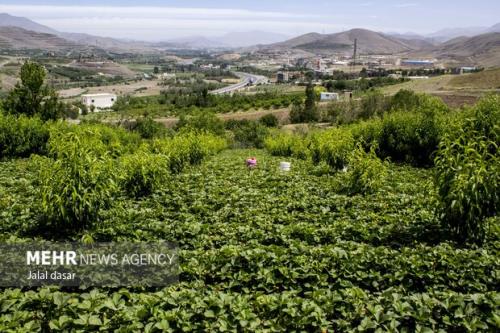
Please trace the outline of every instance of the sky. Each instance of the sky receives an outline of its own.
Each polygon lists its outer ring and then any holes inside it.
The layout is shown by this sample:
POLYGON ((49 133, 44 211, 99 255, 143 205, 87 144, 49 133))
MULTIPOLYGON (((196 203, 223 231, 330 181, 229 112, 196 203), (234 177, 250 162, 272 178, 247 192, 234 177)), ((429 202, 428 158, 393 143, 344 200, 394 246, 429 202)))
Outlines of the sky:
POLYGON ((110 1, 80 0, 66 1, 0 0, 0 12, 25 17, 60 31, 86 33, 103 36, 141 40, 167 40, 192 36, 217 36, 236 31, 268 31, 293 36, 309 32, 332 33, 355 28, 363 28, 385 32, 411 32, 425 34, 445 28, 477 26, 490 26, 500 22, 500 0, 455 0, 451 1, 429 0, 347 0, 343 1, 329 0, 232 0, 168 0, 164 1, 152 0, 133 1, 129 0, 110 1))

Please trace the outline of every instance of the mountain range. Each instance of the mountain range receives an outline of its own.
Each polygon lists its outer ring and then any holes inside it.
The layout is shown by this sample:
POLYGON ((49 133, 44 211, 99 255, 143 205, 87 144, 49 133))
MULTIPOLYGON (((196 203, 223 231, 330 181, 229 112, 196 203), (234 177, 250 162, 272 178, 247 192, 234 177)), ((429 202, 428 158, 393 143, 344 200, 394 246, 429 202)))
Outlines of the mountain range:
MULTIPOLYGON (((0 13, 0 31, 5 32, 0 35, 0 42, 3 40, 3 45, 11 45, 11 47, 26 47, 31 39, 24 40, 25 32, 19 30, 19 43, 12 39, 12 31, 8 32, 1 28, 11 27, 15 27, 38 33, 50 34, 67 40, 77 44, 92 46, 98 48, 105 48, 114 51, 151 51, 154 47, 165 48, 182 48, 193 49, 216 48, 226 48, 243 47, 260 44, 267 44, 274 43, 288 39, 287 35, 263 31, 231 32, 221 36, 209 37, 199 36, 195 36, 173 39, 168 39, 164 41, 155 43, 136 41, 129 41, 113 38, 96 36, 82 33, 75 33, 61 32, 35 22, 23 17, 17 17, 4 13, 0 13), (4 33, 10 35, 9 38, 3 39, 4 33)), ((56 46, 49 42, 46 49, 51 49, 56 46)), ((41 40, 46 41, 46 37, 41 40)))
POLYGON ((285 35, 271 33, 263 31, 235 32, 216 37, 208 37, 199 36, 173 39, 155 43, 149 42, 123 40, 80 33, 61 32, 22 17, 17 17, 6 14, 0 14, 0 47, 16 49, 41 49, 68 52, 77 52, 93 50, 102 50, 114 52, 156 52, 160 49, 181 48, 195 49, 200 48, 242 48, 252 46, 252 50, 282 50, 286 49, 312 53, 321 53, 352 54, 353 42, 357 40, 359 54, 400 54, 410 56, 449 58, 460 63, 481 62, 488 66, 500 66, 500 23, 490 27, 477 27, 454 29, 446 29, 424 36, 413 33, 385 33, 362 29, 356 29, 330 34, 309 33, 289 39, 285 35))
POLYGON ((265 46, 263 48, 287 48, 298 49, 315 53, 341 53, 352 54, 353 44, 356 39, 359 53, 368 54, 394 54, 430 46, 433 45, 421 40, 415 39, 404 39, 364 29, 352 29, 352 30, 331 34, 310 33, 290 39, 286 41, 265 46))

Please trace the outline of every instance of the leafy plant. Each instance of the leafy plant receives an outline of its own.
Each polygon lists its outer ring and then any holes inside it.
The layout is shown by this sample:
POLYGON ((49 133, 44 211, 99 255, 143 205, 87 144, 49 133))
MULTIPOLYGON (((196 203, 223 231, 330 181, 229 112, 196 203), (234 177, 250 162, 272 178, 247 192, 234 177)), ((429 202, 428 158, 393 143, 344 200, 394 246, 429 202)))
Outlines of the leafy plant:
POLYGON ((56 159, 39 157, 37 161, 38 173, 36 183, 38 187, 37 195, 40 210, 44 223, 66 229, 80 229, 91 225, 99 219, 99 212, 103 209, 109 207, 117 190, 113 162, 103 143, 93 142, 91 147, 86 145, 75 132, 64 133, 50 139, 49 152, 56 159))
POLYGON ((275 115, 271 114, 267 114, 261 118, 260 117, 260 121, 264 126, 269 127, 278 127, 279 123, 279 121, 277 117, 275 115))
POLYGON ((436 158, 436 183, 440 202, 441 216, 443 223, 454 236, 462 242, 469 241, 482 242, 485 236, 486 226, 485 218, 495 215, 500 207, 500 197, 498 191, 498 187, 500 183, 500 160, 498 147, 500 143, 500 98, 496 96, 489 96, 481 101, 476 107, 471 118, 466 118, 458 131, 448 133, 440 144, 438 154, 436 158))
POLYGON ((120 185, 130 197, 142 197, 150 194, 164 183, 168 178, 169 171, 168 166, 168 159, 166 156, 158 154, 154 154, 141 150, 134 153, 126 155, 120 158, 120 166, 121 170, 120 185))
POLYGON ((167 131, 165 127, 161 124, 157 122, 151 117, 141 118, 136 120, 136 124, 133 128, 134 131, 138 133, 142 138, 147 139, 160 138, 165 136, 167 131))
POLYGON ((324 160, 332 169, 339 170, 345 167, 348 163, 349 156, 355 145, 354 139, 350 130, 345 128, 336 128, 334 129, 317 133, 312 135, 311 140, 310 149, 312 160, 316 164, 324 160))
POLYGON ((0 112, 0 157, 28 157, 32 154, 44 154, 46 151, 46 145, 49 138, 49 132, 48 128, 38 117, 29 118, 25 116, 16 117, 11 115, 4 115, 0 112))
POLYGON ((387 175, 387 168, 386 163, 377 158, 375 145, 372 145, 368 153, 361 144, 358 144, 356 148, 352 153, 349 159, 348 169, 346 178, 347 190, 350 194, 367 194, 372 193, 379 189, 383 183, 385 178, 387 175))

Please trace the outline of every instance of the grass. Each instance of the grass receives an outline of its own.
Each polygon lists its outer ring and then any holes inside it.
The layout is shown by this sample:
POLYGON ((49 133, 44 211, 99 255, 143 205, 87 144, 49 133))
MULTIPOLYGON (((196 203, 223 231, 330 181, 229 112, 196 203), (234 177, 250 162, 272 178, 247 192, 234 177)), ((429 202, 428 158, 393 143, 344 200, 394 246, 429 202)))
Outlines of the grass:
POLYGON ((449 86, 459 88, 485 89, 500 89, 500 69, 494 69, 490 70, 486 70, 478 73, 468 74, 463 75, 454 77, 449 81, 449 86))
POLYGON ((450 94, 468 94, 477 95, 491 90, 498 91, 500 88, 500 69, 495 69, 491 70, 486 70, 481 72, 461 75, 445 75, 423 79, 412 80, 408 82, 382 88, 382 91, 386 94, 394 94, 401 89, 409 89, 419 93, 450 94))

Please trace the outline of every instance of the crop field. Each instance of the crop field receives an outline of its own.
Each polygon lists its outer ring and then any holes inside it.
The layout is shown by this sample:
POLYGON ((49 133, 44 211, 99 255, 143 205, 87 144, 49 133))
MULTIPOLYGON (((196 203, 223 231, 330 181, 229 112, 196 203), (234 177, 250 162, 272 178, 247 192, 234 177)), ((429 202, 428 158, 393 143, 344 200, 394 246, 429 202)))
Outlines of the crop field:
MULTIPOLYGON (((339 174, 325 174, 306 161, 289 158, 293 170, 283 174, 278 167, 283 158, 271 156, 265 150, 226 150, 171 177, 150 196, 134 200, 122 198, 111 208, 102 212, 103 222, 82 233, 72 236, 73 241, 89 236, 95 241, 138 241, 167 240, 178 242, 181 252, 181 270, 180 283, 161 289, 74 289, 44 288, 29 290, 4 288, 0 293, 0 328, 1 332, 66 331, 170 332, 175 331, 249 331, 279 332, 286 331, 332 332, 349 331, 438 332, 494 331, 500 327, 498 285, 500 268, 498 232, 492 234, 481 248, 462 248, 440 239, 441 231, 433 205, 432 170, 391 164, 382 187, 373 194, 348 196, 337 190, 343 184, 339 174), (243 162, 248 156, 256 156, 259 162, 258 169, 248 171, 243 162)), ((0 192, 1 236, 4 241, 29 238, 34 216, 30 204, 35 198, 31 184, 35 171, 27 159, 4 161, 0 165, 0 192)))
POLYGON ((5 332, 369 332, 497 332, 500 328, 500 220, 497 213, 500 208, 500 95, 485 95, 473 107, 452 109, 436 97, 403 89, 391 97, 372 91, 353 102, 321 106, 312 83, 301 94, 272 92, 249 95, 215 96, 208 93, 210 86, 201 81, 185 82, 159 97, 122 97, 115 105, 113 114, 143 111, 145 117, 108 124, 88 116, 77 123, 64 120, 69 113, 50 87, 41 85, 46 71, 38 63, 23 64, 21 83, 2 100, 0 119, 0 261, 0 331, 5 332), (164 242, 174 243, 175 263, 157 265, 112 263, 102 256, 101 246, 146 246, 145 251, 127 248, 135 256, 157 255, 153 246, 171 246, 164 242), (96 266, 82 259, 82 249, 100 258, 96 266), (48 245, 74 246, 76 251, 50 252, 48 245), (80 253, 79 262, 63 262, 63 255, 80 253), (60 279, 60 268, 74 277, 60 279), (288 120, 294 130, 279 125, 288 120), (172 129, 164 125, 176 119, 172 129))

